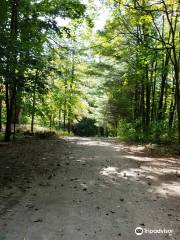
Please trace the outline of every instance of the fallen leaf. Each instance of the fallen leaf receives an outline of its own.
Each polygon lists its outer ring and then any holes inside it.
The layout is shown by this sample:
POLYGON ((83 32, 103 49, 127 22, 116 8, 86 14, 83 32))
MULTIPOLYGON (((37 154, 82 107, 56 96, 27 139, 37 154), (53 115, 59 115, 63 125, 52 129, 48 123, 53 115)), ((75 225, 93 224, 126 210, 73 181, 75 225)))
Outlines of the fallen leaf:
POLYGON ((43 222, 43 220, 41 219, 36 219, 38 220, 34 220, 34 222, 43 222))

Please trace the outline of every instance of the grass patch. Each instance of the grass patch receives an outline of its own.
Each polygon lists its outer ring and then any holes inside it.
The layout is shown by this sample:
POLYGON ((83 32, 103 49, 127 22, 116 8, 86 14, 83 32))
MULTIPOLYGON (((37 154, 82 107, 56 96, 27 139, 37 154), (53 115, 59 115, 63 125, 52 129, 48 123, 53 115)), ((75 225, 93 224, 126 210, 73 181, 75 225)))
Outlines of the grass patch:
MULTIPOLYGON (((54 129, 50 129, 45 127, 38 126, 34 126, 34 133, 31 132, 31 130, 30 125, 20 125, 16 127, 16 132, 15 136, 11 135, 11 141, 22 141, 28 138, 35 139, 47 139, 51 140, 61 138, 59 137, 69 136, 73 136, 73 133, 70 133, 69 135, 68 131, 54 129)), ((0 135, 0 142, 3 142, 4 140, 4 132, 1 132, 0 135)))

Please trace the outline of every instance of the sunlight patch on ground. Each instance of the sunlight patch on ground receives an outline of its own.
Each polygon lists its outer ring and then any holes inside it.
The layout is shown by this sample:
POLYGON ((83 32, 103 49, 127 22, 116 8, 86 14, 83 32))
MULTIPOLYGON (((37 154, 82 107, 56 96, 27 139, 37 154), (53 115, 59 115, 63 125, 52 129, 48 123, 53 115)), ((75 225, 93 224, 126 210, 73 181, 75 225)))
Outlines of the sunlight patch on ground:
POLYGON ((103 141, 103 138, 101 139, 94 137, 89 138, 91 137, 64 137, 64 139, 66 139, 71 142, 74 142, 75 141, 77 145, 92 146, 112 146, 113 144, 112 142, 105 140, 107 141, 103 141))
POLYGON ((173 174, 175 175, 177 171, 176 169, 167 168, 163 168, 161 165, 161 168, 152 167, 151 165, 147 166, 143 166, 140 168, 147 172, 151 173, 152 172, 154 174, 158 175, 173 174))
POLYGON ((89 140, 87 141, 81 141, 77 142, 78 145, 93 146, 111 146, 112 144, 107 142, 97 141, 92 141, 94 140, 90 141, 89 140))
MULTIPOLYGON (((156 180, 158 178, 154 177, 156 176, 148 175, 148 171, 144 170, 145 169, 131 168, 120 171, 119 170, 117 167, 109 166, 110 167, 103 168, 100 172, 101 175, 107 176, 111 178, 113 177, 122 178, 128 180, 126 179, 136 180, 134 181, 139 180, 141 179, 139 178, 143 178, 156 180)), ((141 180, 142 182, 142 179, 141 180)))
POLYGON ((141 152, 145 150, 146 148, 146 147, 141 145, 135 146, 127 146, 123 144, 118 144, 118 145, 113 147, 116 151, 129 150, 131 152, 141 152))
POLYGON ((145 146, 137 145, 139 146, 131 146, 130 149, 131 151, 136 152, 144 151, 145 150, 145 146))
POLYGON ((166 166, 171 164, 172 166, 172 164, 177 165, 179 165, 179 162, 178 164, 177 159, 173 158, 160 158, 140 156, 129 155, 125 155, 122 157, 129 159, 135 160, 141 162, 145 162, 145 161, 149 162, 153 162, 153 165, 162 166, 166 166))
MULTIPOLYGON (((140 152, 144 150, 144 146, 139 146, 131 147, 131 150, 129 153, 129 146, 128 148, 122 144, 120 145, 115 145, 112 140, 108 141, 104 141, 103 139, 93 138, 85 138, 72 137, 67 139, 70 141, 76 140, 76 144, 86 146, 100 146, 105 147, 110 146, 117 152, 122 152, 119 156, 126 163, 123 167, 116 164, 114 167, 109 161, 109 166, 103 167, 100 171, 100 175, 104 176, 107 181, 119 185, 121 180, 127 181, 128 184, 138 183, 144 185, 148 192, 160 194, 164 197, 171 196, 176 197, 180 196, 180 186, 178 182, 180 174, 180 163, 177 158, 169 157, 165 157, 139 156, 132 152, 133 151, 138 151, 140 152), (124 150, 124 152, 121 151, 124 150)), ((83 162, 91 160, 95 160, 87 157, 76 161, 83 162)), ((112 160, 113 162, 113 155, 112 160)))
POLYGON ((137 175, 137 173, 138 172, 134 171, 138 169, 131 169, 120 171, 119 170, 117 167, 110 166, 103 168, 100 172, 100 174, 105 176, 112 177, 116 177, 114 176, 126 179, 129 177, 134 177, 134 179, 137 175))
POLYGON ((117 146, 113 146, 114 149, 118 152, 118 151, 122 151, 123 149, 123 145, 119 145, 117 146))
POLYGON ((119 175, 118 168, 110 166, 109 167, 103 168, 100 172, 101 175, 108 176, 115 175, 119 175))
POLYGON ((150 192, 156 193, 160 194, 165 197, 171 196, 176 197, 180 197, 180 186, 179 182, 174 181, 170 183, 163 183, 159 186, 155 186, 148 190, 150 192))
POLYGON ((113 183, 120 179, 129 180, 133 182, 140 182, 140 184, 146 185, 148 191, 153 193, 157 193, 163 196, 163 197, 172 196, 176 197, 180 196, 180 185, 178 181, 180 179, 176 178, 176 174, 175 170, 170 169, 158 168, 153 168, 150 166, 143 166, 140 168, 134 168, 124 169, 120 171, 119 168, 112 166, 107 166, 109 167, 102 168, 100 172, 101 175, 108 177, 111 182, 113 179, 113 183))
POLYGON ((139 161, 154 161, 154 159, 149 157, 133 156, 129 155, 124 155, 123 157, 130 159, 136 160, 139 161))

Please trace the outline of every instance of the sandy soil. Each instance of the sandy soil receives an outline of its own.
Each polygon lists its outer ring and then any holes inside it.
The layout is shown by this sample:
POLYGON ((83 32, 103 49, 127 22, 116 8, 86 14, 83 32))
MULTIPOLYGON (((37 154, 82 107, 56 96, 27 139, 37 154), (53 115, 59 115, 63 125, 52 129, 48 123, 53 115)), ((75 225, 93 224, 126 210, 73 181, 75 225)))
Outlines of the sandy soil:
POLYGON ((0 162, 1 166, 0 175, 1 184, 0 201, 0 240, 106 240, 132 240, 137 239, 152 240, 180 239, 180 159, 173 157, 153 157, 145 152, 142 146, 127 146, 108 139, 70 137, 59 140, 34 140, 7 145, 0 145, 0 162), (146 233, 147 229, 154 230, 172 230, 172 234, 164 233, 146 233), (140 237, 135 234, 135 227, 141 227, 144 232, 140 237))

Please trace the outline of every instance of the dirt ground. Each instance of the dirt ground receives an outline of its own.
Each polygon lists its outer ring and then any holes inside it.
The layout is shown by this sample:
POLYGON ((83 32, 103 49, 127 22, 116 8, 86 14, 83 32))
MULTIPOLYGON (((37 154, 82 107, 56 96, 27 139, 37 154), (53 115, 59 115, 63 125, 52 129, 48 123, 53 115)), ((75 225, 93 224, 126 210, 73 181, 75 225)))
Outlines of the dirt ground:
POLYGON ((0 240, 120 240, 132 240, 137 239, 152 240, 180 239, 180 159, 176 157, 163 157, 159 155, 155 156, 146 152, 143 146, 129 146, 111 139, 69 137, 58 140, 28 140, 24 142, 5 144, 0 144, 0 240), (142 227, 143 235, 136 235, 134 230, 138 227, 142 227))

